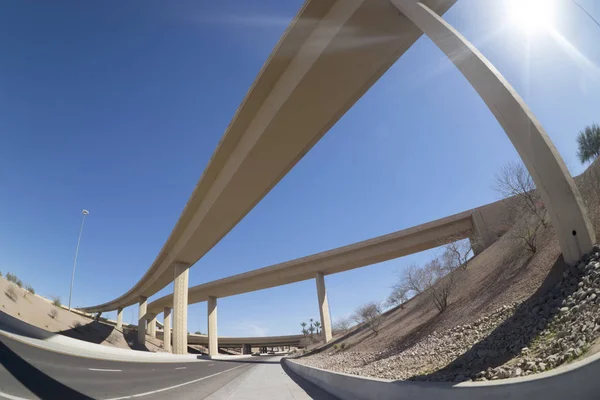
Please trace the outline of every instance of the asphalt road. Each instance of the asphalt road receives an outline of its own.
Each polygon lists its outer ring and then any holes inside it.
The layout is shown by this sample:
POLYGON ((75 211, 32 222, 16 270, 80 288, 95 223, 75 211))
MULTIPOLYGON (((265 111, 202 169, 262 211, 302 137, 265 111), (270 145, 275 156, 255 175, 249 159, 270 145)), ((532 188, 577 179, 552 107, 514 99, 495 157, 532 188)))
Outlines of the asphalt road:
POLYGON ((242 359, 232 361, 214 361, 179 363, 156 363, 120 362, 74 357, 40 349, 0 335, 0 397, 14 400, 29 399, 116 399, 124 398, 159 399, 171 398, 176 399, 203 399, 261 362, 275 362, 266 357, 242 359))

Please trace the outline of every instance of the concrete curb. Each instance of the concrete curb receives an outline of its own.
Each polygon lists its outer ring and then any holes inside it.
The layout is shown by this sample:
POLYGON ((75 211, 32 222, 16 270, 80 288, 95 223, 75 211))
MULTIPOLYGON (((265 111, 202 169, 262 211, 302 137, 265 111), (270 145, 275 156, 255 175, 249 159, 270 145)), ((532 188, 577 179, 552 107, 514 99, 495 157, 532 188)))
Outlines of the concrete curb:
POLYGON ((0 334, 28 345, 57 353, 85 358, 97 359, 114 361, 135 362, 166 363, 197 362, 207 362, 196 355, 175 355, 168 353, 153 353, 106 346, 75 339, 41 329, 6 314, 0 313, 0 334))
POLYGON ((486 382, 466 382, 462 383, 397 381, 362 377, 348 374, 334 372, 299 364, 287 358, 282 360, 293 372, 324 390, 343 400, 363 400, 372 399, 385 400, 389 399, 402 400, 435 399, 443 400, 472 399, 528 399, 560 400, 569 399, 598 399, 600 388, 600 352, 584 359, 550 371, 522 378, 515 378, 486 382))

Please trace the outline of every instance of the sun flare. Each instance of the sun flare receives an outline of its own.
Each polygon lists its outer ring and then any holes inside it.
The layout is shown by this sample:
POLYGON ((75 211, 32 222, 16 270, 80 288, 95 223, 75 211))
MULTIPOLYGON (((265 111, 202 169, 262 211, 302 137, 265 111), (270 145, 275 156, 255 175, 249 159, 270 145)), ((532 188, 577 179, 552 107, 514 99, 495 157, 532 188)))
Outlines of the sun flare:
POLYGON ((553 25, 554 13, 554 2, 546 0, 509 0, 508 2, 509 12, 513 23, 529 33, 533 33, 538 31, 547 29, 553 25))

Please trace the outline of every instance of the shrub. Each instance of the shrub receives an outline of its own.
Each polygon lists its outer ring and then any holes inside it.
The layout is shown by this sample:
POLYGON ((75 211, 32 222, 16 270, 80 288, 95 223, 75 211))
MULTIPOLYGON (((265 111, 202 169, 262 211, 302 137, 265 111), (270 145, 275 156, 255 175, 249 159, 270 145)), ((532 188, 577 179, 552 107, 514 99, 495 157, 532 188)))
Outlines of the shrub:
POLYGON ((15 284, 20 288, 22 288, 23 284, 21 280, 17 278, 15 284))
POLYGON ((334 350, 338 350, 340 346, 339 347, 339 343, 338 345, 337 343, 333 345, 334 350))
POLYGON ((31 294, 35 294, 35 291, 33 287, 29 284, 26 287, 26 291, 31 294))
POLYGON ((49 315, 52 319, 56 319, 56 318, 58 314, 57 310, 54 308, 52 308, 49 313, 49 315))
POLYGON ((346 345, 345 343, 341 343, 340 346, 340 347, 342 350, 345 349, 346 345))
POLYGON ((52 304, 57 307, 59 307, 61 306, 61 302, 60 297, 56 296, 53 296, 52 299, 52 304))
POLYGON ((4 276, 3 275, 1 271, 0 272, 0 277, 4 276))
POLYGON ((381 320, 380 316, 382 312, 381 305, 376 302, 369 302, 358 308, 355 313, 353 317, 357 323, 365 323, 377 336, 381 320))
POLYGON ((16 283, 17 279, 16 275, 13 274, 9 272, 9 273, 6 274, 6 280, 10 281, 8 282, 16 283))

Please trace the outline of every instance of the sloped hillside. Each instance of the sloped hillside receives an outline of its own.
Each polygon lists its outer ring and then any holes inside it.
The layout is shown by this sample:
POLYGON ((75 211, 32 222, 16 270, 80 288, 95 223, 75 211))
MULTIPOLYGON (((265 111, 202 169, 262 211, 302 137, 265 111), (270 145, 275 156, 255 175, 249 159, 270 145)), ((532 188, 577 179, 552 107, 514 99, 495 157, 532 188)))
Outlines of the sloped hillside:
POLYGON ((90 318, 68 310, 60 306, 53 305, 51 301, 36 294, 32 294, 3 278, 0 278, 0 312, 47 331, 94 343, 115 347, 140 350, 157 351, 162 351, 162 344, 160 340, 147 337, 146 345, 142 347, 137 344, 137 331, 126 329, 121 331, 110 325, 102 322, 97 322, 90 318))
MULTIPOLYGON (((600 268, 598 249, 577 267, 568 268, 563 262, 557 240, 550 225, 540 232, 537 252, 532 256, 506 234, 483 252, 469 261, 466 270, 456 270, 457 284, 452 293, 448 309, 441 315, 426 295, 419 295, 385 314, 378 335, 360 326, 342 337, 336 337, 332 343, 298 359, 301 363, 348 373, 393 379, 451 380, 455 381, 497 379, 530 374, 542 371, 583 356, 594 350, 593 343, 600 334, 600 279, 596 279, 596 265, 600 268), (344 343, 342 348, 333 345, 344 343)), ((593 173, 600 168, 597 161, 588 171, 576 179, 594 222, 600 221, 598 179, 593 173)))

